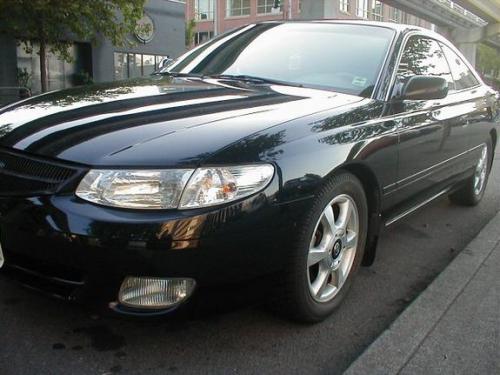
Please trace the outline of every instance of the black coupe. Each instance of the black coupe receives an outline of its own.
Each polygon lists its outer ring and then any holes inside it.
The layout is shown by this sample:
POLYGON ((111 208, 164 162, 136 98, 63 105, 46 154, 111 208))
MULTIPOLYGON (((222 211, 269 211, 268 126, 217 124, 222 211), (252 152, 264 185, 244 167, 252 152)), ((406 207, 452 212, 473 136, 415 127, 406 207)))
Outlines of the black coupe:
POLYGON ((0 267, 0 273, 64 299, 98 301, 117 312, 136 315, 155 315, 170 312, 196 298, 196 293, 207 286, 273 275, 276 282, 269 283, 270 301, 286 314, 301 321, 314 322, 326 318, 344 298, 359 266, 373 263, 379 231, 443 194, 458 204, 475 205, 482 199, 492 163, 499 119, 499 99, 452 44, 436 33, 412 26, 351 21, 313 21, 252 24, 224 34, 184 54, 150 78, 50 92, 0 109, 0 267))

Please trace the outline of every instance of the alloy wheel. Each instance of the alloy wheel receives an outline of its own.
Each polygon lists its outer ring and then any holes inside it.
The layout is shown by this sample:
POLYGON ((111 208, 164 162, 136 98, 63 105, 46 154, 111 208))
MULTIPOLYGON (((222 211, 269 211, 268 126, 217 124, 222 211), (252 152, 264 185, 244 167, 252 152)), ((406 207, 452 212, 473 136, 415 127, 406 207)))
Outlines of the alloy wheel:
POLYGON ((483 145, 478 163, 477 162, 474 178, 474 195, 480 195, 485 185, 487 175, 488 153, 488 149, 486 145, 483 145))
POLYGON ((317 223, 311 239, 307 261, 309 290, 314 300, 321 303, 329 302, 337 295, 347 279, 354 261, 358 244, 359 228, 359 214, 355 201, 349 195, 343 194, 335 197, 324 209, 317 223))

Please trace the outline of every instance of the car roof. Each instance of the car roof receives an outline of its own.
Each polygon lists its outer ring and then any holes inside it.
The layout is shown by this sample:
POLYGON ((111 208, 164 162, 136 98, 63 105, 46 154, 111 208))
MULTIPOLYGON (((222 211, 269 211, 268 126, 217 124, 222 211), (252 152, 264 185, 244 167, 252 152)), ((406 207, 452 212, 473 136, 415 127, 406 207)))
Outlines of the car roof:
POLYGON ((321 23, 326 24, 347 24, 369 26, 373 26, 387 28, 394 30, 398 32, 415 31, 420 31, 425 33, 438 34, 428 29, 418 26, 406 24, 401 24, 390 22, 370 21, 366 20, 352 19, 323 19, 303 20, 298 19, 294 20, 288 20, 284 21, 280 20, 264 21, 259 23, 321 23))

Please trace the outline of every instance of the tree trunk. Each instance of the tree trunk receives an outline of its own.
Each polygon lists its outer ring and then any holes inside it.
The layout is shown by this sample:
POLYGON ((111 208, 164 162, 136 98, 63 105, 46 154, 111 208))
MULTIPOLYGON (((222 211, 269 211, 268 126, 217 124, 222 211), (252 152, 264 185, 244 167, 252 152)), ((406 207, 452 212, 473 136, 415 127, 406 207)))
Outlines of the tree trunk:
POLYGON ((45 41, 40 41, 39 55, 40 57, 40 66, 41 86, 41 90, 43 93, 48 91, 48 83, 47 64, 47 60, 46 45, 45 41))

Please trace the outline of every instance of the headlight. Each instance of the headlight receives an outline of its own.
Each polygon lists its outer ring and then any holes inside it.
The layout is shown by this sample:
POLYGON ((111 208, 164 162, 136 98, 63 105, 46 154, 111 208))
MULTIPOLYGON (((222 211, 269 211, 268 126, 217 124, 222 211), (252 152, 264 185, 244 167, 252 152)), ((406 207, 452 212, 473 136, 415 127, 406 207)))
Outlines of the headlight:
POLYGON ((274 174, 274 166, 267 164, 262 165, 255 165, 228 167, 198 168, 191 178, 182 196, 179 206, 180 209, 185 209, 203 207, 217 205, 239 199, 253 194, 265 188, 271 180, 274 174))
POLYGON ((184 169, 180 170, 117 170, 113 171, 109 170, 93 170, 88 173, 77 188, 76 195, 85 200, 102 205, 125 208, 156 209, 168 209, 177 208, 178 203, 184 187, 193 172, 193 169, 184 169))
POLYGON ((274 167, 269 164, 226 167, 200 168, 196 170, 188 169, 166 170, 93 170, 88 173, 77 188, 76 195, 85 200, 101 205, 124 208, 141 209, 185 209, 212 206, 236 200, 253 194, 265 188, 271 180, 274 174, 274 167))

